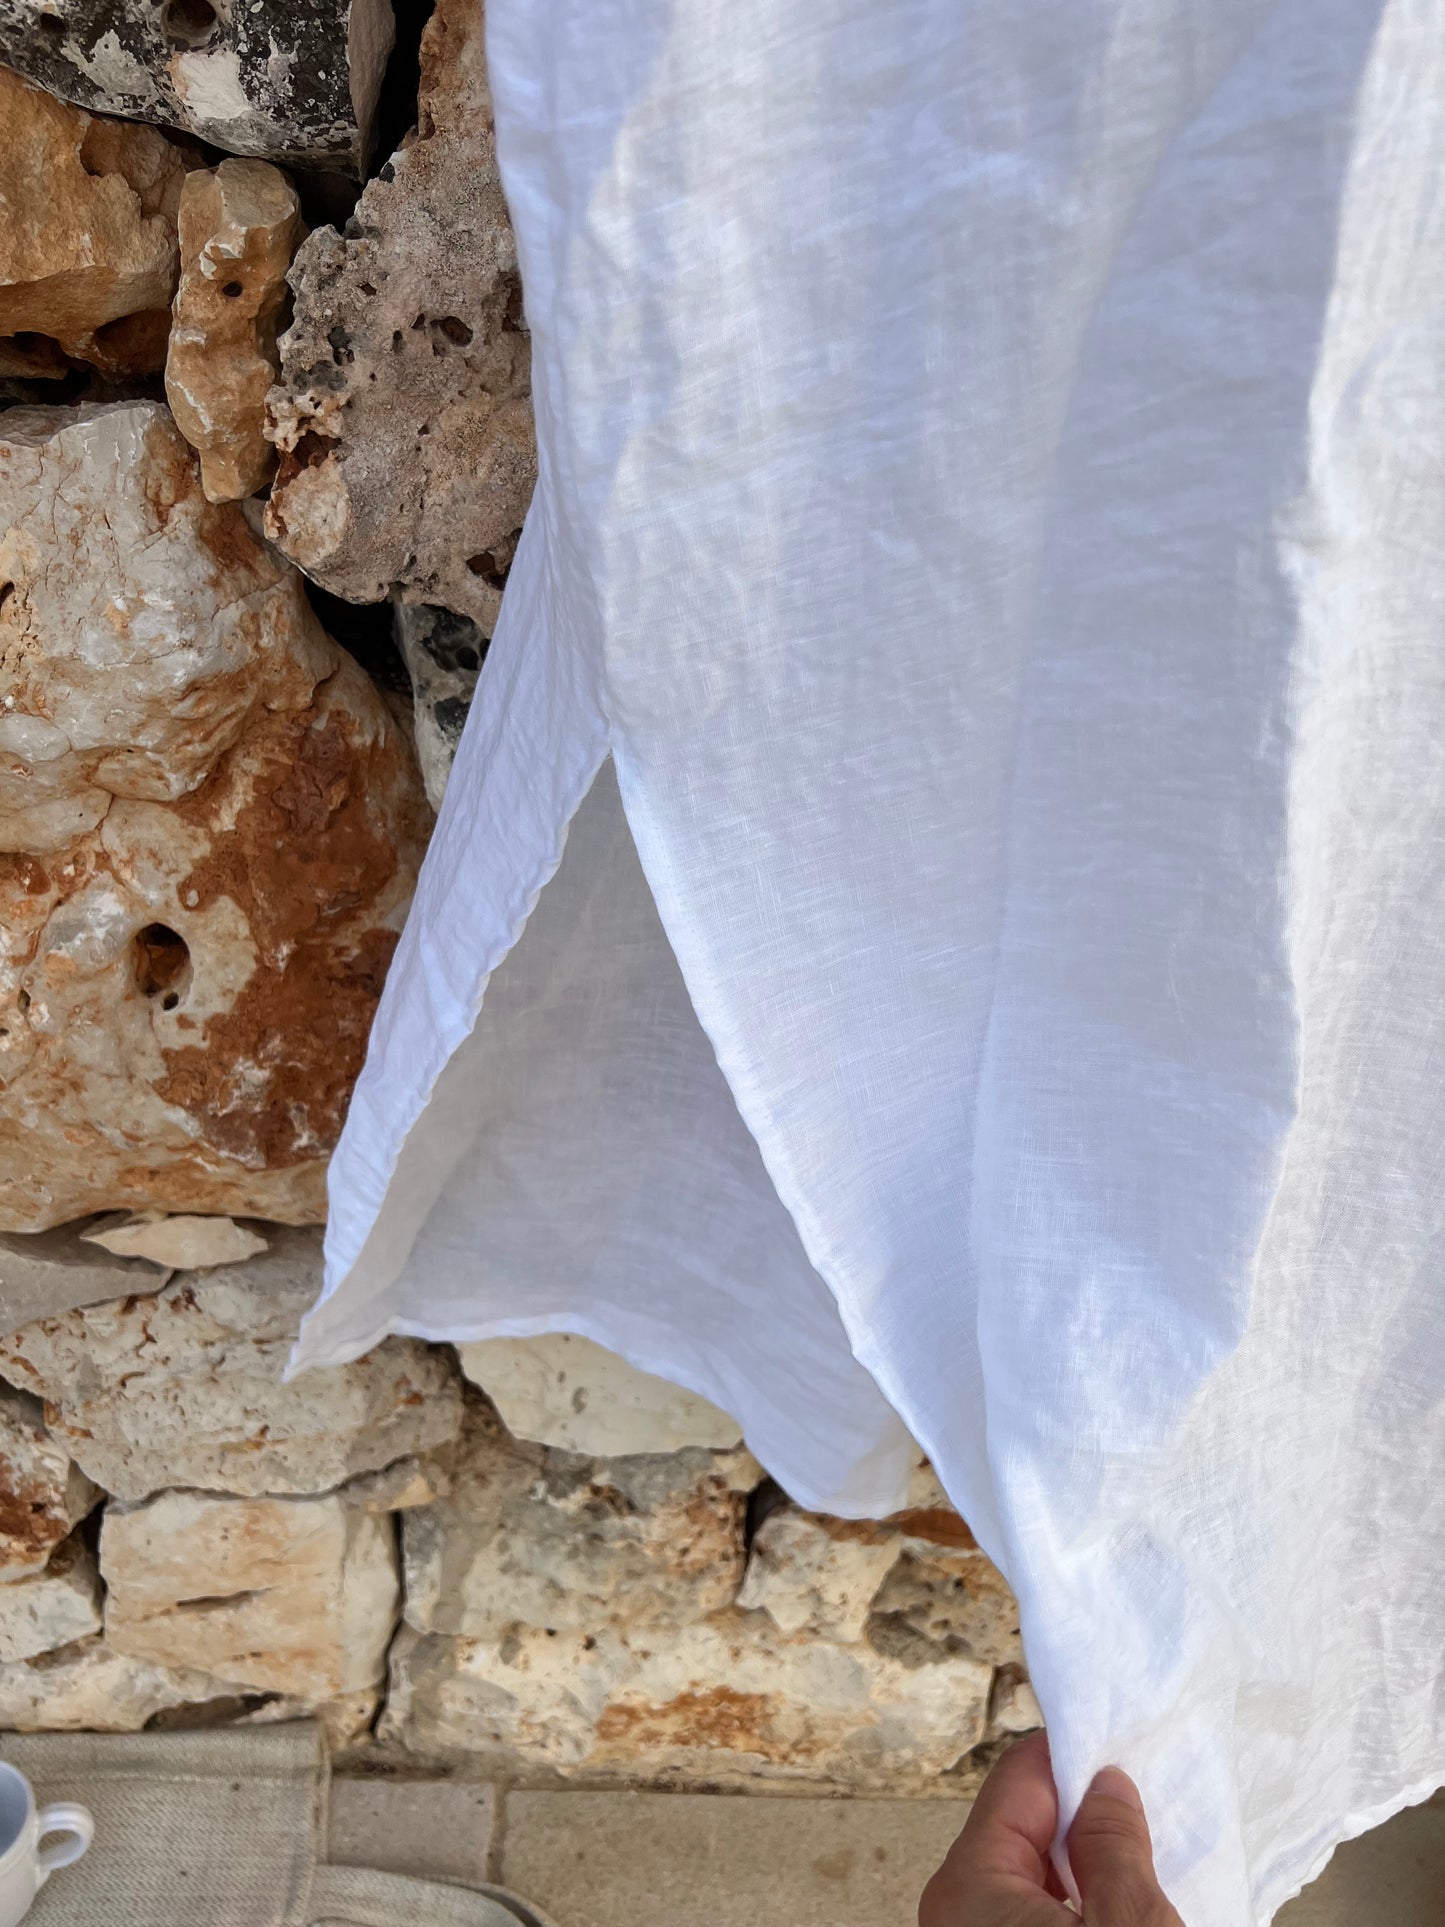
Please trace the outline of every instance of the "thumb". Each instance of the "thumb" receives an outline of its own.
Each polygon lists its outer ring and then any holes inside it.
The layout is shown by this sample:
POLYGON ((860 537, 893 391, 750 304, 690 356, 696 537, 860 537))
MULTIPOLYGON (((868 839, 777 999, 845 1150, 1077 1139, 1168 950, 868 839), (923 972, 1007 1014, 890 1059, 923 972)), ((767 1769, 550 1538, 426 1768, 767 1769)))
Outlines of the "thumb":
POLYGON ((1141 1797, 1132 1780, 1118 1768, 1107 1767, 1097 1775, 1081 1803, 1068 1836, 1069 1859, 1084 1903, 1084 1918, 1089 1927, 1184 1927, 1180 1917, 1166 1899, 1155 1875, 1150 1835, 1141 1797))

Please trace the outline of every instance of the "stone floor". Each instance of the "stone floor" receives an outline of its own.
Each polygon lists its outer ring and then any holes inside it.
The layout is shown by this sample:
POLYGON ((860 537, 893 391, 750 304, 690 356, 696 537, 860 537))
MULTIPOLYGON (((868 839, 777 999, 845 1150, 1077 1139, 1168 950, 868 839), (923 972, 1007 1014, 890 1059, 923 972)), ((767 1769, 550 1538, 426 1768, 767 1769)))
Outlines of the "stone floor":
MULTIPOLYGON (((967 1809, 959 1802, 708 1795, 509 1791, 452 1782, 338 1779, 333 1790, 331 1858, 461 1881, 499 1880, 547 1911, 559 1927, 915 1927, 917 1893, 953 1837, 967 1809)), ((1375 1833, 1342 1848, 1323 1877, 1278 1916, 1277 1927, 1439 1927, 1445 1908, 1445 1799, 1403 1813, 1375 1833)))

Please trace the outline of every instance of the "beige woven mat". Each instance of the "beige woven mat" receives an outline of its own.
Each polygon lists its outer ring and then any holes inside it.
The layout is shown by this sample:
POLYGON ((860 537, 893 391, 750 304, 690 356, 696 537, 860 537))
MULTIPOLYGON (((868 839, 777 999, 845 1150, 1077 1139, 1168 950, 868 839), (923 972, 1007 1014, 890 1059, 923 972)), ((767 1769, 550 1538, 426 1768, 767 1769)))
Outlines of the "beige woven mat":
POLYGON ((549 1921, 500 1889, 464 1887, 371 1870, 320 1864, 328 1786, 327 1761, 318 1727, 299 1722, 269 1727, 129 1735, 0 1734, 0 1754, 34 1783, 38 1801, 79 1800, 96 1816, 96 1840, 82 1862, 57 1872, 36 1899, 26 1927, 553 1927, 549 1921))
POLYGON ((544 1917, 498 1888, 482 1889, 429 1882, 406 1876, 349 1867, 319 1866, 311 1904, 312 1927, 552 1927, 544 1917))
POLYGON ((35 1902, 26 1927, 307 1927, 311 1886, 321 1843, 328 1770, 318 1728, 306 1723, 185 1733, 0 1735, 0 1754, 32 1779, 39 1801, 79 1800, 96 1816, 96 1838, 84 1860, 54 1874, 35 1902))

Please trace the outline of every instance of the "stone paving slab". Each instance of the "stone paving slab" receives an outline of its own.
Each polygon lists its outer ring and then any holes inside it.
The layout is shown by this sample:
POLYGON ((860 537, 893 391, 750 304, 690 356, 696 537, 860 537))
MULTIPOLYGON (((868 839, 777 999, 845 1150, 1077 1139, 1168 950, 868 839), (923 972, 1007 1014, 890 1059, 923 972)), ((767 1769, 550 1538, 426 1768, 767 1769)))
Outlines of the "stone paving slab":
POLYGON ((492 1878, 492 1854, 499 1807, 499 1791, 491 1785, 436 1779, 418 1780, 336 1777, 332 1782, 328 1859, 335 1864, 372 1867, 388 1872, 473 1884, 485 1883, 492 1878))
POLYGON ((502 1864, 504 1883, 549 1913, 560 1927, 915 1927, 919 1890, 966 1818, 967 1802, 946 1800, 802 1799, 727 1795, 526 1792, 507 1795, 502 1864))
MULTIPOLYGON (((566 1927, 915 1927, 918 1894, 967 1816, 966 1799, 904 1800, 577 1791, 509 1791, 451 1780, 338 1779, 333 1782, 331 1859, 464 1882, 503 1881, 566 1927)), ((1278 1915, 1275 1927, 1440 1927, 1445 1917, 1445 1795, 1340 1848, 1322 1878, 1278 1915)))

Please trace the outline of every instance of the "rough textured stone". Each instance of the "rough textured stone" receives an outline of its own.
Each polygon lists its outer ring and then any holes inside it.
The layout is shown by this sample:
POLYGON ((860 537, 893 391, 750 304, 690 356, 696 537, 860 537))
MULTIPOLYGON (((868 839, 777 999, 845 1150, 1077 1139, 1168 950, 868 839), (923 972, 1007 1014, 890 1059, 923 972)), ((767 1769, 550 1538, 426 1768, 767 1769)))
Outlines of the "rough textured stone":
POLYGON ((94 1635, 18 1663, 0 1664, 0 1729, 15 1731, 93 1730, 100 1731, 173 1730, 268 1723, 311 1716, 321 1723, 333 1751, 364 1739, 380 1705, 376 1686, 320 1702, 304 1697, 248 1690, 196 1669, 159 1666, 116 1651, 94 1635))
POLYGON ((272 428, 281 457, 267 512, 267 531, 308 574, 340 596, 364 603, 396 593, 405 601, 435 604, 470 618, 489 636, 535 475, 527 336, 523 332, 515 249, 498 178, 478 0, 440 0, 424 31, 418 132, 366 188, 343 236, 327 227, 311 235, 292 266, 296 321, 281 340, 282 379, 271 398, 272 428))
POLYGON ((153 128, 97 118, 46 94, 0 66, 0 112, 6 132, 0 147, 0 337, 0 368, 7 374, 56 378, 80 360, 114 375, 142 375, 162 367, 178 268, 176 216, 189 156, 153 128))
POLYGON ((461 1344, 457 1350, 464 1373, 486 1391, 512 1435, 576 1453, 604 1456, 669 1453, 690 1447, 729 1448, 739 1444, 742 1432, 736 1421, 701 1397, 663 1379, 641 1371, 615 1353, 581 1336, 557 1334, 525 1339, 499 1339, 461 1344))
POLYGON ((274 450, 264 436, 265 399, 278 371, 276 338, 288 292, 284 276, 303 230, 297 194, 285 175, 264 161, 229 159, 213 171, 198 170, 189 176, 181 193, 178 214, 181 269, 165 366, 166 392, 179 429, 199 454, 203 490, 210 501, 237 500, 265 486, 274 468, 274 450))
MULTIPOLYGON (((318 1702, 310 1697, 280 1694, 244 1694, 240 1711, 227 1707, 225 1724, 255 1725, 276 1723, 312 1716, 321 1724, 329 1749, 333 1754, 366 1741, 381 1708, 382 1692, 380 1684, 318 1702)), ((189 1725, 219 1723, 214 1721, 199 1721, 193 1717, 184 1722, 189 1725)))
POLYGON ((1032 1685, 1019 1664, 1011 1664, 999 1668, 995 1678, 990 1707, 989 1736, 1017 1735, 1041 1728, 1044 1723, 1042 1713, 1032 1685))
POLYGON ((41 1233, 0 1233, 0 1337, 7 1336, 35 1320, 136 1291, 151 1292, 167 1280, 147 1261, 116 1258, 87 1243, 84 1234, 92 1221, 84 1220, 41 1233))
POLYGON ((459 1382, 448 1351, 406 1339, 390 1339, 353 1363, 306 1372, 287 1385, 280 1381, 301 1316, 320 1285, 319 1237, 307 1232, 278 1231, 272 1250, 245 1263, 175 1281, 163 1289, 44 1320, 0 1343, 0 1372, 49 1401, 51 1435, 105 1490, 132 1501, 172 1485, 245 1494, 318 1492, 454 1438, 462 1421, 459 1382))
POLYGON ((471 1407, 462 1445, 451 1464, 451 1494, 436 1504, 403 1515, 406 1619, 419 1630, 495 1638, 516 1622, 555 1628, 587 1627, 612 1616, 668 1627, 732 1602, 742 1575, 746 1491, 760 1473, 747 1453, 687 1453, 606 1461, 559 1453, 512 1439, 485 1405, 471 1407))
POLYGON ((81 1234, 84 1239, 118 1256, 141 1258, 166 1270, 203 1268, 238 1262, 266 1251, 267 1239, 223 1216, 207 1217, 149 1212, 117 1224, 109 1224, 81 1234))
POLYGON ((139 403, 86 409, 12 409, 0 419, 0 681, 0 1043, 0 1228, 39 1230, 92 1210, 149 1207, 315 1222, 325 1215, 324 1175, 410 891, 429 819, 410 750, 366 676, 320 630, 295 575, 266 551, 239 505, 206 503, 193 456, 162 407, 139 403))
POLYGON ((902 1536, 885 1526, 820 1516, 787 1504, 766 1517, 753 1539, 745 1581, 738 1598, 739 1607, 765 1610, 784 1633, 810 1632, 847 1643, 863 1639, 873 1599, 903 1549, 902 1536))
POLYGON ((239 1686, 318 1703, 371 1688, 381 1677, 398 1602, 395 1554, 390 1523, 332 1495, 311 1499, 219 1498, 188 1492, 165 1492, 141 1507, 108 1507, 101 1532, 101 1567, 106 1583, 105 1632, 113 1649, 163 1666, 199 1668, 239 1686))
POLYGON ((905 1509, 890 1516, 887 1523, 906 1537, 963 1551, 978 1551, 977 1542, 966 1522, 956 1511, 928 1461, 921 1456, 909 1471, 905 1509))
POLYGON ((63 0, 41 7, 32 0, 0 0, 0 59, 58 96, 96 110, 185 128, 227 151, 355 171, 364 158, 380 80, 395 31, 388 0, 169 0, 63 0))
MULTIPOLYGON (((320 1702, 305 1697, 238 1687, 234 1682, 210 1680, 209 1676, 189 1675, 208 1679, 210 1690, 205 1698, 192 1698, 159 1710, 146 1724, 156 1731, 193 1731, 233 1725, 246 1726, 312 1719, 320 1723, 332 1752, 365 1740, 380 1708, 380 1688, 373 1687, 320 1702)), ((177 1678, 188 1677, 185 1669, 160 1669, 177 1678)), ((139 1666, 147 1663, 131 1660, 126 1663, 139 1666)))
POLYGON ((43 1572, 0 1588, 0 1664, 8 1664, 56 1649, 101 1630, 100 1584, 93 1553, 76 1538, 58 1548, 43 1572))
POLYGON ((398 604, 396 612, 396 640, 412 682, 416 749, 429 802, 438 812, 474 692, 487 639, 472 619, 435 606, 398 604))
POLYGON ((236 1697, 236 1687, 198 1670, 168 1668, 123 1655, 94 1636, 29 1660, 0 1666, 0 1729, 23 1731, 61 1730, 138 1731, 167 1709, 236 1697))
POLYGON ((39 1400, 0 1383, 0 1586, 44 1573, 51 1556, 81 1520, 91 1511, 100 1494, 46 1427, 39 1400))
POLYGON ((564 1632, 519 1628, 496 1642, 401 1633, 393 1647, 391 1690, 379 1735, 436 1759, 471 1751, 503 1765, 597 1776, 723 1785, 775 1777, 894 1788, 952 1768, 983 1736, 992 1669, 966 1657, 915 1668, 879 1655, 866 1643, 841 1648, 809 1637, 786 1638, 761 1614, 728 1614, 665 1633, 608 1626, 564 1632))
POLYGON ((867 1630, 870 1644, 910 1665, 930 1665, 956 1653, 1000 1665, 1023 1662, 1017 1604, 1001 1574, 979 1550, 963 1551, 914 1544, 904 1549, 874 1599, 867 1630))
POLYGON ((347 1482, 346 1495, 351 1502, 373 1513, 399 1512, 431 1505, 451 1493, 451 1478, 439 1454, 425 1457, 406 1457, 374 1473, 362 1475, 347 1482))

